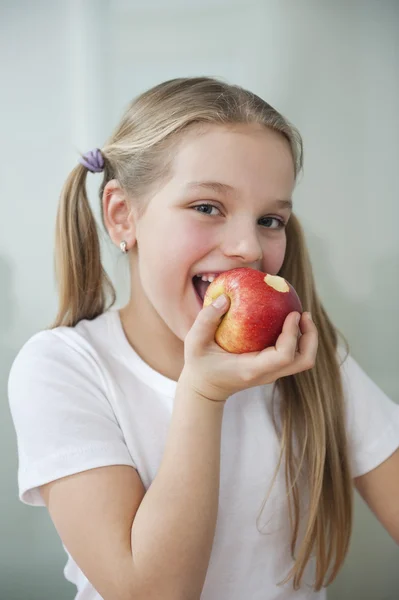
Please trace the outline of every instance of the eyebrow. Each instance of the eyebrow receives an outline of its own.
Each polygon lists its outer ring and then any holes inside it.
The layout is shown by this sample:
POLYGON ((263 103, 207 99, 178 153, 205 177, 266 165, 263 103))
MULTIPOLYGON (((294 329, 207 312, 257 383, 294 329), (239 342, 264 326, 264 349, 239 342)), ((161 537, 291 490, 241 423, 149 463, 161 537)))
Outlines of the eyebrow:
MULTIPOLYGON (((227 184, 219 182, 213 181, 193 181, 186 185, 186 188, 190 189, 193 188, 197 188, 209 190, 213 191, 217 193, 223 193, 228 194, 234 192, 234 188, 227 184)), ((283 209, 288 209, 292 210, 293 206, 292 199, 276 199, 273 203, 283 209)))

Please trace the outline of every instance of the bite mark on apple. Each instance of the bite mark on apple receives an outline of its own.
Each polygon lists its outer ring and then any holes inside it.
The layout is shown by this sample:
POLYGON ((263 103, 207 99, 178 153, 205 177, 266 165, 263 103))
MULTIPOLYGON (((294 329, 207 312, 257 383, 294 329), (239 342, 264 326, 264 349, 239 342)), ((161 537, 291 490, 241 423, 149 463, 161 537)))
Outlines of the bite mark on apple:
POLYGON ((285 279, 279 276, 274 276, 269 274, 268 273, 264 279, 265 283, 275 289, 276 291, 285 293, 289 291, 289 287, 285 279))

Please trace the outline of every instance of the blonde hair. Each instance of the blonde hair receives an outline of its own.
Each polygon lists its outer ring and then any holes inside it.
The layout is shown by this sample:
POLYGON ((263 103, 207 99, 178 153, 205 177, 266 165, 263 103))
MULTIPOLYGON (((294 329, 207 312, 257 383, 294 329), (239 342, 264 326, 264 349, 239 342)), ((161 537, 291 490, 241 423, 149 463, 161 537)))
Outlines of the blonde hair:
MULTIPOLYGON (((272 484, 285 454, 285 474, 292 530, 291 553, 294 564, 283 583, 292 578, 294 589, 298 589, 307 563, 312 556, 316 556, 316 573, 314 588, 318 590, 333 581, 342 565, 348 549, 352 526, 353 489, 349 464, 344 415, 344 397, 337 351, 339 333, 330 320, 318 297, 303 231, 298 219, 293 212, 286 228, 287 245, 284 263, 279 273, 293 285, 302 301, 303 309, 311 312, 319 333, 319 347, 315 366, 311 370, 279 379, 274 387, 280 391, 281 447, 280 456, 272 484), (305 471, 309 478, 309 505, 304 536, 298 548, 298 533, 301 520, 298 479, 305 471), (293 450, 298 447, 299 455, 293 450)), ((301 135, 282 115, 258 96, 240 87, 207 77, 173 79, 156 86, 136 98, 128 107, 119 125, 101 150, 105 165, 103 181, 100 190, 100 201, 106 183, 114 177, 132 198, 142 199, 168 175, 174 144, 189 127, 209 124, 232 125, 239 123, 258 123, 281 134, 290 143, 296 178, 303 167, 303 150, 301 135)), ((81 319, 93 319, 115 303, 116 293, 101 263, 100 246, 96 223, 85 190, 86 168, 79 164, 73 169, 66 182, 60 198, 56 228, 56 272, 59 288, 59 310, 52 327, 76 325, 81 319)))

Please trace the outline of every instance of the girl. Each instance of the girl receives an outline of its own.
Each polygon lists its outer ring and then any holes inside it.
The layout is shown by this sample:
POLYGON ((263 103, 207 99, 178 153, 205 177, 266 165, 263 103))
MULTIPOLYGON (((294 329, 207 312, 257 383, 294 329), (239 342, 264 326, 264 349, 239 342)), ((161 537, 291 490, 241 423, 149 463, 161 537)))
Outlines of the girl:
POLYGON ((47 507, 68 555, 65 577, 76 585, 78 600, 162 600, 324 599, 326 586, 336 577, 347 553, 352 523, 353 482, 389 533, 399 542, 399 409, 364 372, 338 341, 337 332, 318 297, 302 229, 292 209, 292 193, 303 162, 301 135, 281 114, 253 93, 211 78, 180 78, 160 84, 134 100, 104 148, 87 153, 69 176, 61 197, 57 219, 56 260, 60 294, 59 312, 52 327, 31 337, 14 361, 9 380, 9 399, 18 441, 20 499, 27 504, 47 507), (276 346, 260 352, 237 355, 225 352, 213 342, 216 328, 229 307, 229 299, 221 295, 213 305, 201 308, 207 283, 217 273, 238 267, 249 267, 286 278, 295 288, 307 312, 288 314, 276 346), (88 171, 104 173, 100 193, 103 224, 112 240, 129 258, 131 285, 130 302, 120 310, 114 309, 115 293, 101 264, 98 233, 84 188, 88 171))

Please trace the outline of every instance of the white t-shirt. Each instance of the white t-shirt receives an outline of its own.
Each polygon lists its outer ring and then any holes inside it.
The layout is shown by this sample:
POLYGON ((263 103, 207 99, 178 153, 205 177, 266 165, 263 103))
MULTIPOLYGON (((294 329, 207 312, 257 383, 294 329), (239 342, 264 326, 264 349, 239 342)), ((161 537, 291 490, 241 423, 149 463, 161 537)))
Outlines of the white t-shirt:
MULTIPOLYGON (((45 506, 37 486, 77 472, 109 465, 130 465, 137 470, 146 490, 155 476, 161 461, 173 407, 176 383, 153 370, 135 352, 127 341, 116 309, 112 309, 91 321, 83 320, 74 328, 61 327, 35 334, 21 349, 13 364, 9 378, 9 401, 17 436, 19 459, 18 483, 21 502, 35 506, 45 506)), ((273 384, 237 393, 229 398, 225 407, 222 428, 221 464, 219 508, 214 544, 201 600, 286 600, 325 600, 325 590, 315 594, 310 587, 314 577, 314 562, 309 563, 302 589, 295 592, 291 583, 278 587, 292 565, 289 550, 291 536, 287 507, 284 468, 280 470, 258 526, 264 533, 258 532, 256 520, 269 487, 279 454, 279 443, 272 423, 271 398, 273 388, 273 384)), ((341 368, 344 378, 351 460, 354 476, 359 476, 374 468, 391 455, 399 445, 399 409, 349 356, 341 368)), ((64 572, 66 578, 78 587, 76 600, 97 600, 101 598, 65 549, 69 557, 64 572)))

